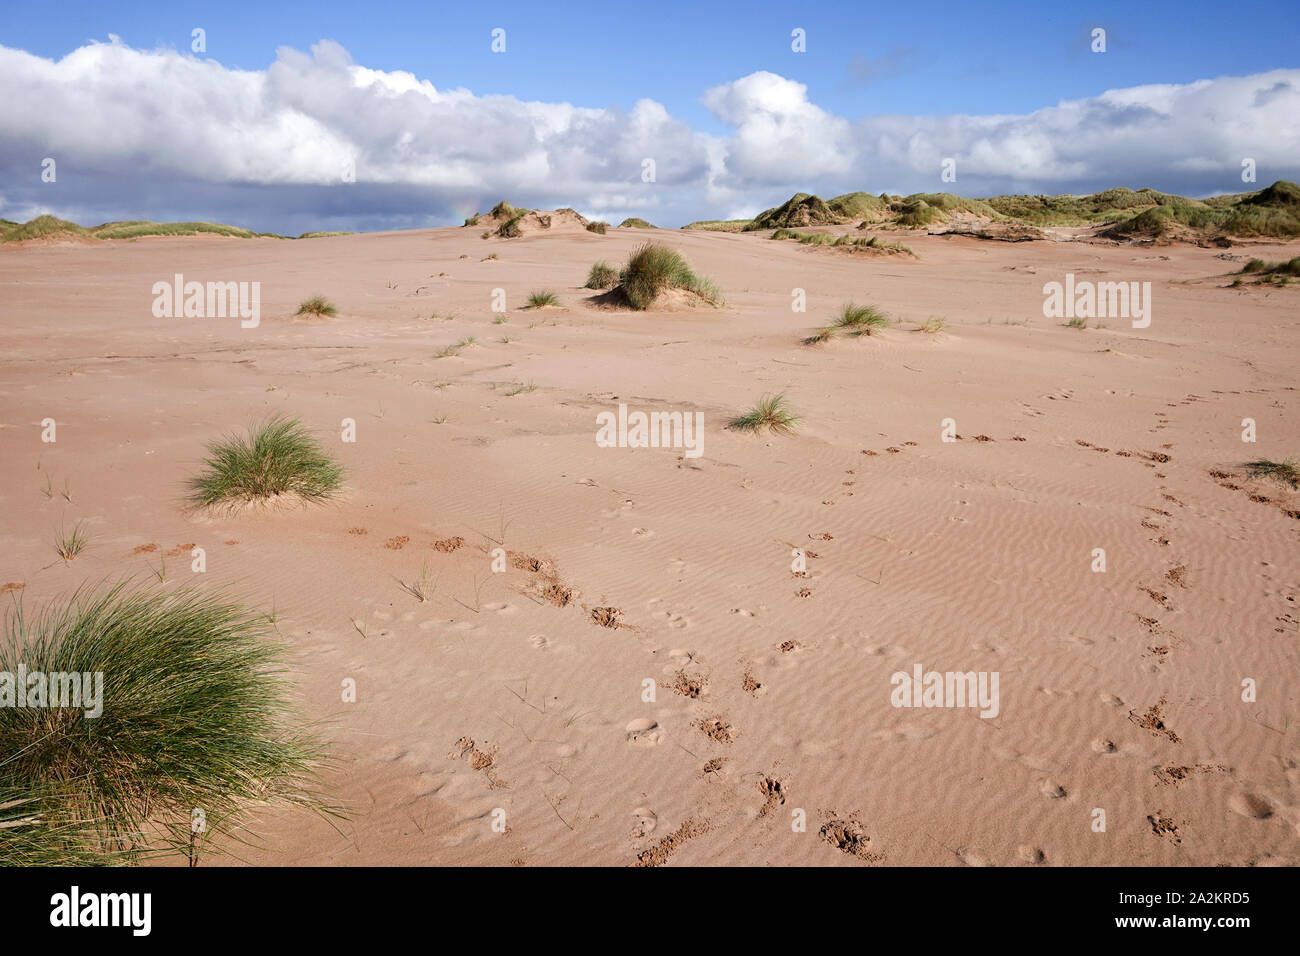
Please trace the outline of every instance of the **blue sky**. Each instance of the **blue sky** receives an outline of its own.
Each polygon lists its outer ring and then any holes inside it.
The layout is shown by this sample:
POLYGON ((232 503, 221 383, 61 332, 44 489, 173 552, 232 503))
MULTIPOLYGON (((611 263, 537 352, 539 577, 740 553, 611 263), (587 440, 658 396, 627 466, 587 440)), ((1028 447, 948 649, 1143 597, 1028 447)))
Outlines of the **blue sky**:
POLYGON ((918 114, 1022 112, 1110 88, 1176 82, 1297 66, 1300 8, 1294 1, 1229 3, 1218 1, 1072 3, 716 3, 669 0, 641 5, 600 2, 521 3, 349 2, 199 3, 65 0, 57 5, 12 2, 0 9, 0 42, 48 57, 59 57, 89 39, 104 39, 112 32, 137 49, 168 46, 187 51, 193 26, 207 30, 208 56, 234 68, 262 69, 282 44, 306 50, 319 39, 338 40, 358 62, 377 69, 410 71, 436 85, 600 107, 651 96, 687 119, 710 120, 697 101, 704 89, 763 68, 808 83, 811 99, 842 116, 893 111, 918 114), (1090 30, 1097 25, 1108 30, 1107 56, 1089 55, 1090 30), (494 26, 507 29, 507 57, 491 54, 488 35, 494 26), (807 53, 791 52, 790 31, 797 26, 808 31, 807 53))
MULTIPOLYGON (((784 89, 746 96, 729 114, 705 102, 707 92, 762 72, 803 87, 801 114, 791 120, 805 140, 824 115, 849 124, 884 115, 907 117, 927 130, 926 117, 1029 115, 1058 103, 1148 84, 1177 84, 1295 69, 1300 17, 1295 2, 1223 2, 1044 4, 689 3, 617 4, 602 2, 455 4, 420 2, 201 3, 151 2, 118 3, 69 0, 56 6, 11 2, 0 8, 0 46, 54 61, 110 34, 135 51, 173 50, 189 57, 191 28, 206 30, 206 58, 231 71, 267 71, 282 46, 307 53, 322 39, 337 42, 356 65, 380 72, 405 71, 443 91, 464 88, 479 97, 502 93, 531 103, 564 104, 624 115, 645 97, 660 103, 672 121, 736 154, 743 136, 742 109, 769 110, 767 97, 788 98, 784 89), (1107 30, 1105 55, 1089 51, 1093 27, 1107 30), (490 52, 490 30, 506 29, 506 54, 490 52), (791 29, 807 31, 807 53, 791 52, 791 29)), ((937 187, 896 164, 863 161, 849 169, 792 166, 789 184, 768 172, 723 181, 715 155, 712 176, 699 175, 694 199, 702 216, 773 204, 787 186, 905 190, 937 187)), ((1190 176, 1191 167, 1235 164, 1235 152, 1260 150, 1250 141, 1222 148, 1222 157, 1194 158, 1160 182, 1117 182, 1162 171, 1158 163, 1090 169, 1063 163, 1042 174, 989 173, 959 192, 972 193, 1022 184, 1025 191, 1072 191, 1096 183, 1229 192, 1228 177, 1190 176), (1067 167, 1082 171, 1074 179, 1059 172, 1067 167)), ((575 188, 571 204, 599 213, 601 202, 627 206, 629 196, 612 197, 590 176, 575 188)), ((374 143, 356 143, 361 184, 379 159, 374 143)), ((970 139, 948 134, 933 148, 959 155, 970 139)), ((477 192, 510 187, 502 176, 483 176, 477 192)), ((833 128, 825 148, 847 149, 847 141, 833 128)), ((0 173, 13 158, 12 147, 0 145, 0 173)), ((384 141, 398 139, 417 130, 375 132, 384 141)), ((444 185, 439 195, 448 219, 452 198, 444 185)), ((82 73, 77 81, 91 99, 97 92, 82 73)), ((12 209, 21 204, 12 190, 0 197, 12 209)), ((33 89, 16 80, 17 96, 33 89)), ((204 90, 201 101, 226 94, 204 90)))

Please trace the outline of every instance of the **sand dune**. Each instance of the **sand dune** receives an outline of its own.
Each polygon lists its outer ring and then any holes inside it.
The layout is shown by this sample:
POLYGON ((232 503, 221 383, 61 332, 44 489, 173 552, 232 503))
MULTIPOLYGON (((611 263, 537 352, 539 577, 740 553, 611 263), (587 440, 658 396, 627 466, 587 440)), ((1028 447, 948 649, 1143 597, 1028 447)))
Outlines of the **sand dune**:
MULTIPOLYGON (((516 239, 480 238, 487 225, 289 241, 175 238, 19 247, 0 251, 0 461, 6 544, 0 578, 35 606, 101 577, 148 576, 169 551, 170 580, 189 579, 188 550, 206 548, 204 587, 223 587, 276 614, 303 704, 338 756, 325 779, 352 814, 342 825, 288 811, 258 811, 242 860, 279 864, 924 865, 1295 864, 1300 802, 1294 735, 1300 583, 1300 492, 1245 473, 1245 461, 1300 453, 1299 318, 1295 288, 1229 284, 1239 265, 1210 248, 1060 241, 1004 243, 961 236, 903 236, 917 256, 863 256, 745 233, 618 229, 599 236, 568 219, 516 239), (274 412, 301 419, 347 469, 344 495, 310 507, 198 517, 181 506, 206 442, 274 412), (723 290, 725 304, 638 312, 598 307, 582 284, 593 261, 621 262, 648 237, 669 243, 723 290), (1044 285, 1070 274, 1093 281, 1151 282, 1150 327, 1111 317, 1078 330, 1043 316, 1044 285), (178 273, 197 281, 260 282, 261 323, 245 329, 237 318, 154 318, 150 288, 178 273), (596 445, 596 415, 619 408, 704 414, 704 452, 596 445), (998 673, 998 711, 893 706, 891 674, 924 671, 998 673), (766 393, 783 393, 803 420, 792 436, 742 433, 723 427, 766 393), (878 306, 898 321, 876 335, 799 344, 849 301, 878 306), (69 563, 51 545, 60 520, 84 522, 90 544, 69 563), (295 317, 299 302, 320 293, 338 307, 333 317, 295 317), (423 603, 404 589, 427 565, 437 589, 423 603), (560 306, 523 310, 529 292, 554 289, 560 306), (40 442, 43 419, 58 421, 57 443, 40 442), (1258 442, 1242 443, 1242 419, 1255 419, 1258 442), (946 319, 941 333, 914 331, 934 315, 946 319), (1259 684, 1255 703, 1241 701, 1245 678, 1259 684), (338 440, 350 417, 357 441, 338 440)), ((1264 243, 1248 255, 1287 260, 1295 250, 1264 243)))

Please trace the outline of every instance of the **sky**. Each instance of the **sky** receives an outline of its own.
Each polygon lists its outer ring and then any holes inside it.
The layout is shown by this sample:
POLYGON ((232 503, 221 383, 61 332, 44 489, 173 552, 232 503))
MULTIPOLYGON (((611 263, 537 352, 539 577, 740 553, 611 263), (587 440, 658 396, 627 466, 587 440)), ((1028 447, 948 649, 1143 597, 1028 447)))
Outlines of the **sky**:
POLYGON ((66 0, 55 7, 9 1, 0 8, 0 217, 21 220, 46 211, 89 225, 112 219, 202 219, 291 234, 308 230, 405 228, 455 224, 501 199, 536 208, 567 206, 614 223, 633 214, 670 227, 696 219, 744 217, 805 191, 829 197, 843 192, 1080 193, 1121 185, 1203 196, 1300 179, 1300 7, 1291 2, 838 4, 798 3, 493 3, 163 3, 66 0), (1259 184, 1242 183, 1242 160, 1254 159, 1259 184), (951 159, 956 181, 942 180, 943 160, 951 159), (1094 50, 1097 29, 1104 30, 1105 51, 1094 50))

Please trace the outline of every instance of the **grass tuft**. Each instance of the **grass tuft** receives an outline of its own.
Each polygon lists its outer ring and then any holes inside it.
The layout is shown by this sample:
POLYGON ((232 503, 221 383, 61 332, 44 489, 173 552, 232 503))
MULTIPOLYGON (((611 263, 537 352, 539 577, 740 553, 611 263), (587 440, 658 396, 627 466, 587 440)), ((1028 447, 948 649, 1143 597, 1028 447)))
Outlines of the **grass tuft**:
POLYGON ((1288 457, 1285 461, 1279 462, 1263 459, 1248 462, 1246 466, 1252 478, 1267 478, 1289 486, 1294 489, 1300 488, 1300 460, 1295 457, 1288 457))
POLYGON ((828 341, 839 335, 854 337, 869 336, 887 327, 890 322, 889 316, 881 310, 873 306, 860 306, 850 302, 842 306, 840 312, 831 323, 804 339, 803 344, 809 345, 818 344, 828 341))
POLYGON ((81 553, 85 548, 87 540, 82 531, 79 522, 70 533, 65 532, 61 527, 55 543, 57 553, 65 562, 69 562, 81 553))
POLYGON ((322 296, 317 295, 303 301, 297 311, 296 315, 308 315, 319 317, 336 315, 337 310, 335 306, 322 296))
POLYGON ((661 293, 673 288, 686 290, 714 305, 721 304, 721 294, 712 282, 696 275, 682 255, 675 250, 656 242, 646 242, 633 252, 619 276, 619 286, 628 304, 635 310, 647 310, 661 293))
POLYGON ((0 842, 0 862, 131 861, 160 848, 195 850, 191 812, 202 810, 206 840, 213 834, 240 834, 248 803, 276 801, 323 810, 313 770, 322 756, 317 744, 300 730, 290 707, 280 648, 272 641, 269 619, 221 599, 189 590, 129 589, 125 584, 98 591, 82 591, 32 617, 18 604, 8 613, 0 656, 0 670, 14 672, 22 663, 29 673, 102 675, 102 713, 92 717, 95 692, 83 693, 82 705, 0 707, 0 842))
POLYGON ((765 428, 774 433, 783 434, 793 433, 800 420, 790 409, 783 394, 764 395, 752 409, 728 423, 728 427, 735 430, 757 432, 765 428))
POLYGON ((593 290, 607 290, 616 287, 619 282, 619 271, 604 261, 593 264, 590 270, 584 287, 593 290))
POLYGON ((327 455, 318 442, 299 421, 276 416, 251 429, 248 437, 232 436, 209 445, 204 471, 190 481, 190 501, 197 507, 233 505, 291 495, 307 501, 321 501, 331 497, 341 488, 342 468, 327 455))
POLYGON ((524 308, 529 309, 533 309, 559 305, 559 300, 557 294, 549 290, 543 290, 530 293, 524 308))

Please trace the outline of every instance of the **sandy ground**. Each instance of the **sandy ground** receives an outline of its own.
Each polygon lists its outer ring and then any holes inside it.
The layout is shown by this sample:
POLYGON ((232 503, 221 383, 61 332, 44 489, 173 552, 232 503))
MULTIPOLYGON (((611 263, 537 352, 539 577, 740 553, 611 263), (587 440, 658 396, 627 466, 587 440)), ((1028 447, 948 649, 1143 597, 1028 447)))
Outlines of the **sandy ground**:
MULTIPOLYGON (((1300 288, 1231 290, 1216 249, 909 237, 920 259, 851 255, 748 235, 656 231, 726 292, 724 309, 637 313, 594 309, 581 285, 595 259, 621 262, 646 231, 553 232, 505 242, 454 228, 300 241, 190 239, 37 246, 0 250, 0 499, 4 512, 0 575, 34 607, 86 583, 131 573, 144 582, 166 554, 169 587, 190 579, 189 547, 206 548, 204 587, 222 587, 269 611, 293 652, 302 706, 338 755, 326 781, 353 813, 338 829, 311 815, 259 810, 247 861, 285 864, 632 864, 773 864, 1290 864, 1300 861, 1300 753, 1296 745, 1300 556, 1300 495, 1240 476, 1243 461, 1300 454, 1300 288), (181 502, 207 442, 274 412, 301 418, 347 467, 347 493, 324 506, 221 518, 190 517, 181 502), (1152 281, 1153 323, 1140 331, 1121 318, 1080 332, 1042 315, 1042 284, 1077 278, 1152 281), (179 271, 188 279, 261 282, 263 320, 153 318, 151 285, 179 271), (595 446, 596 414, 630 408, 705 413, 705 453, 595 446), (892 707, 892 673, 924 670, 998 672, 1001 712, 892 707), (850 299, 879 305, 903 321, 878 337, 805 348, 799 340, 850 299), (764 393, 781 391, 804 419, 797 435, 753 437, 723 427, 764 393), (52 551, 58 524, 80 521, 92 537, 87 551, 66 565, 52 551), (297 302, 319 292, 340 308, 329 320, 294 319, 297 302), (491 550, 537 558, 543 571, 491 572, 491 550), (427 561, 438 590, 425 604, 402 590, 427 561), (555 288, 564 308, 522 311, 528 291, 555 288), (540 593, 551 579, 573 590, 569 606, 552 606, 540 593), (506 289, 508 322, 495 324, 491 290, 506 289), (932 314, 948 319, 942 335, 911 331, 932 314), (592 609, 617 608, 619 627, 596 625, 592 609), (434 353, 472 335, 478 342, 449 358, 434 353), (57 420, 57 444, 41 444, 43 418, 57 420), (339 441, 342 419, 356 419, 357 442, 339 441), (807 314, 791 311, 792 289, 807 290, 807 314), (792 572, 794 548, 808 552, 806 577, 792 572), (1241 442, 1245 417, 1256 419, 1258 443, 1241 442), (1106 573, 1093 572, 1093 548, 1106 550, 1106 573), (1244 679, 1258 683, 1256 702, 1241 701, 1244 679), (356 681, 358 702, 343 702, 344 680, 356 681), (964 440, 940 440, 945 417, 964 440), (680 671, 699 696, 672 689, 680 671)), ((1238 253, 1284 259, 1295 251, 1266 246, 1238 253)))

